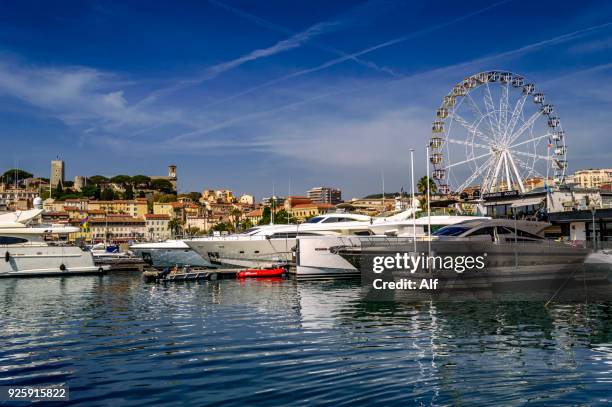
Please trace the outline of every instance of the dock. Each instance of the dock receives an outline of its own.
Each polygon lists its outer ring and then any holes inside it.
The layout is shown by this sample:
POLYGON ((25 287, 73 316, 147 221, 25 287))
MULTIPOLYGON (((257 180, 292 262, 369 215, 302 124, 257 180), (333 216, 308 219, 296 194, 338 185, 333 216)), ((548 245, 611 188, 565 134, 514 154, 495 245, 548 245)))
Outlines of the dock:
POLYGON ((200 281, 226 279, 235 279, 238 269, 192 269, 188 272, 181 271, 174 273, 164 273, 160 271, 144 271, 142 275, 145 282, 167 282, 190 281, 200 281))
POLYGON ((137 271, 142 272, 147 265, 142 259, 133 257, 118 257, 116 258, 96 259, 94 263, 98 266, 106 265, 110 266, 110 271, 137 271))

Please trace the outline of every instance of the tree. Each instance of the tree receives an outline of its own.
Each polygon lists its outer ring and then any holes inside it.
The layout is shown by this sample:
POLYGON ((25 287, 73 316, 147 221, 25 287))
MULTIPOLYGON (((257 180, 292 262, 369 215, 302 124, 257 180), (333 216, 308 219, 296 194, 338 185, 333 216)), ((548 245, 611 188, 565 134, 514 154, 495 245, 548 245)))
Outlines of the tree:
POLYGON ((132 178, 130 176, 126 175, 116 175, 110 179, 111 182, 120 185, 125 186, 131 183, 132 182, 132 178))
POLYGON ((231 222, 220 222, 212 227, 210 231, 217 231, 224 232, 222 231, 233 232, 234 228, 231 222))
POLYGON ((110 201, 115 199, 115 195, 114 191, 110 188, 106 187, 102 192, 100 196, 100 199, 106 201, 110 201))
POLYGON ((4 182, 8 184, 14 184, 16 179, 18 182, 19 180, 23 180, 27 178, 32 178, 33 174, 30 173, 20 169, 9 169, 1 176, 3 181, 4 182))
POLYGON ((58 183, 54 191, 53 192, 53 197, 57 199, 59 199, 63 194, 63 189, 61 185, 61 183, 58 183))
POLYGON ((435 181, 431 178, 427 176, 422 176, 419 180, 417 184, 417 188, 419 192, 419 193, 423 194, 427 192, 427 183, 429 180, 430 190, 431 193, 435 193, 437 189, 437 187, 435 181))
POLYGON ((190 227, 189 227, 185 230, 185 234, 188 236, 200 236, 204 234, 204 231, 203 231, 199 228, 192 226, 190 227))
POLYGON ((240 225, 242 231, 247 230, 253 227, 254 226, 251 220, 249 219, 244 219, 240 225))
POLYGON ((234 207, 235 208, 232 208, 229 214, 233 221, 235 226, 234 227, 235 230, 238 230, 240 225, 240 220, 242 215, 242 211, 238 208, 234 207))
POLYGON ((131 178, 131 179, 133 186, 137 188, 148 188, 150 183, 151 183, 151 178, 147 176, 143 175, 136 175, 131 178))
POLYGON ((201 196, 201 193, 199 192, 190 192, 187 194, 193 202, 198 202, 201 196))
POLYGON ((98 185, 107 183, 110 181, 107 177, 100 175, 95 175, 91 177, 89 177, 89 181, 91 184, 98 185))
POLYGON ((133 185, 129 184, 125 187, 124 198, 124 199, 129 200, 130 200, 134 199, 134 195, 132 186, 133 185))
POLYGON ((262 217, 258 223, 258 225, 265 225, 270 224, 271 220, 271 211, 270 207, 266 206, 263 210, 262 213, 262 217))
POLYGON ((282 209, 275 213, 274 219, 274 223, 276 224, 280 224, 297 223, 297 220, 289 215, 287 211, 284 209, 282 209))
POLYGON ((165 179, 153 179, 150 184, 151 188, 158 191, 166 194, 170 194, 174 193, 174 188, 171 182, 165 179))
POLYGON ((86 197, 90 197, 88 198, 94 197, 96 196, 96 192, 98 188, 96 185, 87 185, 81 188, 81 196, 86 197))
POLYGON ((177 196, 172 194, 155 194, 153 198, 154 203, 155 202, 165 203, 176 202, 177 200, 177 196))

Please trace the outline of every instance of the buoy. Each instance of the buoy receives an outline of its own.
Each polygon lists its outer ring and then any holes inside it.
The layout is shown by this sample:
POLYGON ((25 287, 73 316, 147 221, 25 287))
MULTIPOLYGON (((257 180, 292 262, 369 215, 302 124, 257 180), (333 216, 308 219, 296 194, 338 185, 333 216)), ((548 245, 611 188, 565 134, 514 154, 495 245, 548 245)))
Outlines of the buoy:
POLYGON ((285 272, 285 268, 276 268, 274 269, 249 269, 240 271, 236 273, 236 278, 249 278, 270 277, 278 277, 282 276, 285 272))

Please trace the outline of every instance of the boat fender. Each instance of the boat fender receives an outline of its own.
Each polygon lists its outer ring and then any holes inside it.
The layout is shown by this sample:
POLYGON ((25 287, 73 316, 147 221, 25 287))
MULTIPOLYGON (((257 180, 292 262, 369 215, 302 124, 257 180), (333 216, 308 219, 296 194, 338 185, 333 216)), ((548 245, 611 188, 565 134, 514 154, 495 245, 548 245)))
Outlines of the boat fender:
POLYGON ((65 271, 66 270, 66 266, 62 263, 59 267, 59 268, 61 271, 65 271))
POLYGON ((99 267, 98 270, 98 271, 102 273, 103 271, 104 273, 104 271, 103 267, 99 267))
POLYGON ((6 250, 5 257, 5 262, 9 262, 10 260, 10 253, 7 251, 6 250))

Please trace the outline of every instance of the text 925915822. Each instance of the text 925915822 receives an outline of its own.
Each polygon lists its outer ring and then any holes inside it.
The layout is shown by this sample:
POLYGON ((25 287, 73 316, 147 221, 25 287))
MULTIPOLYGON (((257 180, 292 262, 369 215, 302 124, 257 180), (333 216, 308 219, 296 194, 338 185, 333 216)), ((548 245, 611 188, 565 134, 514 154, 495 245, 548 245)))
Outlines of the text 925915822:
POLYGON ((50 385, 48 386, 0 386, 0 401, 65 401, 69 400, 69 387, 50 385))

